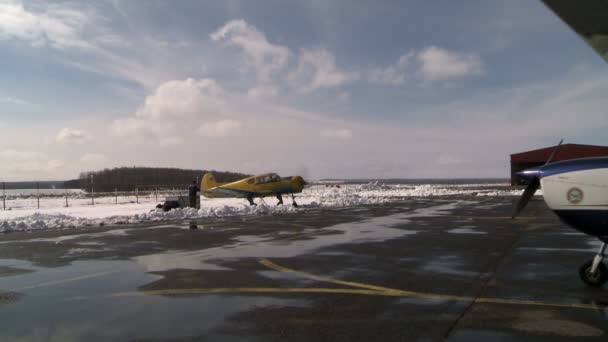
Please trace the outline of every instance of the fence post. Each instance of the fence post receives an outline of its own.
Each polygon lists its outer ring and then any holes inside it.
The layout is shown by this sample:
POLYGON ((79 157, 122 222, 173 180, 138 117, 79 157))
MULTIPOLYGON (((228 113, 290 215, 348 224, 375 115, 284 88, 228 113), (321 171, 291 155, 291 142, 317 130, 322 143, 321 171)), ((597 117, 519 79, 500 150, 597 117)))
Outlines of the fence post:
POLYGON ((138 200, 138 188, 135 188, 136 200, 137 205, 139 203, 138 200))
POLYGON ((117 196, 118 198, 118 192, 116 186, 115 189, 115 197, 116 205, 118 205, 118 201, 117 196))
POLYGON ((36 182, 37 190, 37 209, 41 208, 40 207, 40 202, 39 187, 39 182, 36 182))
POLYGON ((91 205, 94 205, 94 178, 92 174, 91 177, 91 205))

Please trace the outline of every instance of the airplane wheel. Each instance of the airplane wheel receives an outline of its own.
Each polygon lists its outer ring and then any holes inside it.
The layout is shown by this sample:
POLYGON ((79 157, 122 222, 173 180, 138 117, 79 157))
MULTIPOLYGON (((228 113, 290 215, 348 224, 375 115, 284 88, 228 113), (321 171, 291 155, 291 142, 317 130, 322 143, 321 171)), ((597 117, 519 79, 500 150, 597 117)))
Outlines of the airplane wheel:
POLYGON ((604 263, 600 262, 596 271, 595 274, 591 274, 591 270, 593 262, 593 259, 583 264, 579 269, 579 274, 581 278, 586 284, 591 286, 598 287, 602 286, 608 279, 608 269, 604 263))

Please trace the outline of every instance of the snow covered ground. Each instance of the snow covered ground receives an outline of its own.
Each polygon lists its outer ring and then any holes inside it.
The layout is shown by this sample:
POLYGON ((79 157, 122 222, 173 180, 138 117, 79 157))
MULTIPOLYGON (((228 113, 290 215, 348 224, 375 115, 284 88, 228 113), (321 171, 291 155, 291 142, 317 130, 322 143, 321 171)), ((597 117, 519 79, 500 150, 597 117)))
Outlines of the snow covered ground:
POLYGON ((65 198, 40 198, 40 209, 37 209, 37 201, 35 197, 7 200, 7 210, 3 211, 0 202, 0 232, 27 230, 48 229, 165 221, 211 217, 289 213, 312 208, 327 207, 349 207, 361 205, 378 204, 399 200, 410 197, 431 197, 460 195, 483 196, 520 196, 522 191, 510 189, 506 184, 462 184, 454 185, 430 184, 414 185, 392 184, 388 185, 375 182, 361 185, 343 184, 336 186, 314 185, 305 189, 303 193, 297 195, 298 209, 290 205, 291 200, 284 197, 285 206, 275 206, 276 198, 266 198, 264 203, 256 200, 260 205, 252 207, 243 199, 211 199, 201 198, 201 210, 186 208, 165 212, 155 209, 156 204, 164 200, 160 197, 157 203, 154 196, 140 197, 137 204, 134 196, 119 196, 117 205, 115 196, 95 198, 95 205, 91 205, 91 198, 82 197, 69 199, 69 206, 65 208, 65 198))

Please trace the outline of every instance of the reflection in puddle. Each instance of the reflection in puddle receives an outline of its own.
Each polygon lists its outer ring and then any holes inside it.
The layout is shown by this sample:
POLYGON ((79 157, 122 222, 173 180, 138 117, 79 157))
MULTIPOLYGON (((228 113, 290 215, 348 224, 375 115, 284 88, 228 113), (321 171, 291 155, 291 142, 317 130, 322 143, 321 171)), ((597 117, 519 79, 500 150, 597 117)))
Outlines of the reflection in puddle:
POLYGON ((112 236, 124 236, 128 235, 128 231, 133 229, 115 229, 102 232, 94 233, 87 233, 67 235, 62 235, 57 237, 51 238, 40 238, 25 240, 14 240, 4 241, 0 242, 0 244, 29 242, 33 243, 40 242, 47 242, 59 244, 59 243, 76 239, 85 238, 94 238, 112 236))
POLYGON ((54 341, 98 341, 144 339, 164 339, 205 335, 212 340, 223 338, 214 334, 230 315, 260 307, 309 307, 308 301, 257 296, 231 296, 210 295, 195 297, 134 296, 116 298, 112 294, 136 291, 139 287, 162 278, 156 275, 148 274, 142 265, 133 261, 77 261, 68 266, 53 268, 37 268, 30 263, 16 260, 0 260, 0 264, 16 266, 23 268, 36 268, 36 272, 2 278, 2 293, 21 293, 18 301, 9 305, 3 305, 0 311, 0 321, 3 327, 0 331, 0 341, 26 340, 31 341, 45 340, 54 341))
POLYGON ((455 234, 486 234, 488 233, 481 231, 477 231, 470 228, 475 228, 472 226, 463 226, 465 227, 451 229, 447 231, 448 233, 455 234))
POLYGON ((465 202, 462 201, 414 210, 413 212, 402 213, 381 217, 377 217, 353 223, 344 223, 319 229, 303 229, 299 236, 309 238, 294 240, 277 240, 270 237, 248 236, 239 236, 234 244, 194 251, 178 252, 140 256, 133 258, 146 267, 147 271, 161 271, 178 268, 210 270, 228 270, 209 262, 215 259, 223 261, 236 258, 289 257, 310 253, 321 248, 349 243, 357 243, 383 241, 418 233, 419 231, 392 228, 392 226, 409 222, 408 218, 443 215, 465 202))
POLYGON ((461 270, 461 268, 464 264, 461 257, 453 255, 443 256, 433 258, 423 266, 423 270, 433 272, 452 275, 465 276, 477 276, 480 274, 478 272, 461 270))

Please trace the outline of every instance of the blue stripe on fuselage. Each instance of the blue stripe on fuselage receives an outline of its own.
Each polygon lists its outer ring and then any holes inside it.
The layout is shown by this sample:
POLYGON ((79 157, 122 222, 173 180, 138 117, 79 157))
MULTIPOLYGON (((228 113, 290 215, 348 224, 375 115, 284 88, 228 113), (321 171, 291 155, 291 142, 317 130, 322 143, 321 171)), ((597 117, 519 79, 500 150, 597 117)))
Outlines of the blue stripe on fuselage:
POLYGON ((608 157, 596 157, 592 158, 582 158, 563 161, 552 163, 544 166, 540 168, 539 175, 541 178, 564 173, 587 170, 593 169, 597 169, 608 168, 608 157))
POLYGON ((287 185, 279 187, 273 189, 273 192, 281 194, 286 193, 293 193, 293 189, 292 189, 291 185, 287 185))
POLYGON ((585 210, 587 209, 575 209, 571 210, 553 210, 559 216, 562 221, 576 229, 593 236, 599 237, 608 238, 608 210, 604 209, 593 210, 593 209, 585 210))

